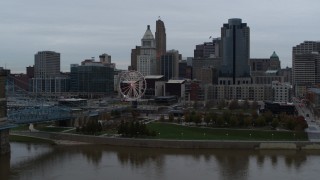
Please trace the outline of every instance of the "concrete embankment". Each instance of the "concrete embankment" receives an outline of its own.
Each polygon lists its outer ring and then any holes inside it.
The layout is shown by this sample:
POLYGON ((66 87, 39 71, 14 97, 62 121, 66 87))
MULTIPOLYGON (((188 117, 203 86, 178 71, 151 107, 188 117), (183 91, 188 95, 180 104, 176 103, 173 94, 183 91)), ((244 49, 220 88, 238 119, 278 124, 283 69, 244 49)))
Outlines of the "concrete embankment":
POLYGON ((19 135, 36 137, 45 139, 49 139, 57 141, 65 141, 78 142, 92 144, 102 144, 116 146, 148 147, 149 148, 167 148, 204 149, 274 149, 307 150, 320 150, 320 143, 314 143, 306 141, 284 141, 239 141, 199 140, 173 140, 151 139, 120 138, 117 138, 98 136, 80 135, 64 133, 40 132, 11 132, 11 134, 19 135))

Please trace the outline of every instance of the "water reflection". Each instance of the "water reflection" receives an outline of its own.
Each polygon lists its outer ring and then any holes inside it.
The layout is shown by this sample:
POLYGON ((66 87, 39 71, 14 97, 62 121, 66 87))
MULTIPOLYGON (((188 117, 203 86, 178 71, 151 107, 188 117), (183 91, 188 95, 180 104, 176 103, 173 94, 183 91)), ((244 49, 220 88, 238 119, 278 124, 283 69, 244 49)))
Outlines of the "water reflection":
MULTIPOLYGON (((170 149, 154 149, 100 146, 50 146, 15 143, 12 143, 11 168, 10 167, 10 157, 0 157, 1 177, 9 177, 3 179, 100 179, 104 179, 105 176, 121 179, 193 179, 201 177, 201 179, 238 179, 243 180, 260 178, 261 174, 265 173, 269 176, 276 176, 273 171, 280 168, 284 172, 292 173, 292 169, 296 172, 307 172, 313 161, 320 161, 320 153, 315 151, 314 152, 294 151, 273 151, 225 150, 192 150, 170 149)), ((311 171, 310 176, 313 175, 311 171)))
POLYGON ((316 151, 312 152, 312 151, 307 152, 305 151, 285 150, 261 150, 263 151, 259 151, 259 158, 258 158, 261 162, 258 164, 262 166, 264 163, 265 158, 270 158, 272 166, 276 167, 278 164, 279 159, 284 159, 285 164, 287 168, 295 167, 298 170, 307 160, 307 156, 310 154, 318 154, 318 152, 316 151))
POLYGON ((241 150, 243 151, 238 150, 237 153, 232 152, 226 153, 225 151, 221 151, 213 155, 217 161, 218 162, 218 166, 220 170, 220 179, 237 179, 241 180, 243 179, 247 179, 248 166, 249 160, 249 156, 251 152, 241 150))
POLYGON ((2 178, 5 179, 9 179, 10 171, 10 154, 6 154, 8 155, 0 155, 0 176, 2 180, 2 178))

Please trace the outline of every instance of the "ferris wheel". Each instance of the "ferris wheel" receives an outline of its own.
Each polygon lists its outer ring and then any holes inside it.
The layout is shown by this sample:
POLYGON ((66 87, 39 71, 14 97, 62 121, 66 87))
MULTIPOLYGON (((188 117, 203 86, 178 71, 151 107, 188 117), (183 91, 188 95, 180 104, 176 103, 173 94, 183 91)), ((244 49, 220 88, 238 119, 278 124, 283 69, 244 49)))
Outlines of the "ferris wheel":
POLYGON ((144 94, 146 90, 146 81, 144 77, 140 72, 136 71, 125 71, 120 75, 119 82, 119 91, 124 99, 127 101, 135 101, 141 98, 144 94))

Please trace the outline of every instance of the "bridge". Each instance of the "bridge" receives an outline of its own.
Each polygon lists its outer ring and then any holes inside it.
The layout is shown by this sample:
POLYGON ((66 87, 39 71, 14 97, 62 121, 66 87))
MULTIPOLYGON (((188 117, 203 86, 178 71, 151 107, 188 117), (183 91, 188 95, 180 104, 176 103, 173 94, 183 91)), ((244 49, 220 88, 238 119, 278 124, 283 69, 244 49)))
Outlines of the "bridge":
POLYGON ((84 117, 98 116, 100 113, 104 113, 105 111, 120 110, 120 111, 128 108, 131 105, 118 105, 110 107, 110 106, 102 108, 98 111, 97 109, 92 110, 92 106, 84 106, 84 108, 82 104, 75 104, 71 102, 72 107, 58 104, 57 96, 51 96, 51 94, 39 93, 33 93, 25 90, 16 85, 22 83, 17 79, 13 76, 9 75, 6 71, 0 69, 0 155, 10 152, 9 135, 9 129, 17 126, 21 124, 26 124, 43 122, 54 121, 68 120, 75 119, 84 119, 84 117))
POLYGON ((25 124, 41 122, 45 121, 62 120, 71 119, 71 107, 61 106, 57 103, 57 100, 51 97, 46 96, 40 93, 35 93, 27 91, 20 87, 16 84, 21 84, 24 82, 19 82, 19 80, 13 76, 7 74, 5 82, 6 86, 5 87, 5 93, 7 112, 7 122, 14 124, 25 124))
POLYGON ((61 106, 53 99, 49 97, 43 96, 26 91, 16 85, 14 77, 9 75, 5 70, 0 70, 0 154, 4 154, 10 152, 9 137, 9 129, 13 128, 20 124, 26 124, 42 122, 48 121, 52 121, 67 120, 72 118, 72 112, 71 107, 61 106))

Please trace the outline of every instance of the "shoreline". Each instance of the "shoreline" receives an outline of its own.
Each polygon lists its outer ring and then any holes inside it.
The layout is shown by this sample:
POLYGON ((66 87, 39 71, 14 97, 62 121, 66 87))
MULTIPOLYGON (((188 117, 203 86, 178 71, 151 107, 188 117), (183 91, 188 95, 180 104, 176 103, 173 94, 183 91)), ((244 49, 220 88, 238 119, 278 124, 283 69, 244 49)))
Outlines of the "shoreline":
POLYGON ((104 145, 130 147, 153 148, 192 149, 240 149, 263 150, 320 150, 320 142, 300 141, 252 141, 230 140, 179 140, 157 139, 124 138, 110 137, 98 136, 82 135, 65 133, 45 132, 27 132, 22 131, 18 132, 10 132, 10 135, 23 136, 42 139, 54 141, 53 142, 58 145, 92 145, 97 144, 104 145))

